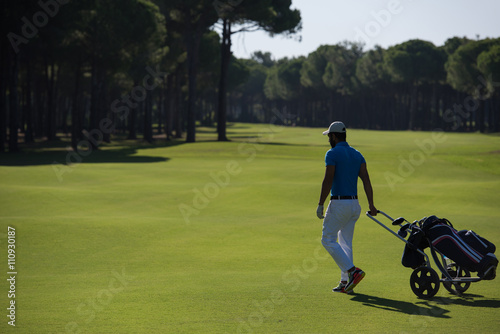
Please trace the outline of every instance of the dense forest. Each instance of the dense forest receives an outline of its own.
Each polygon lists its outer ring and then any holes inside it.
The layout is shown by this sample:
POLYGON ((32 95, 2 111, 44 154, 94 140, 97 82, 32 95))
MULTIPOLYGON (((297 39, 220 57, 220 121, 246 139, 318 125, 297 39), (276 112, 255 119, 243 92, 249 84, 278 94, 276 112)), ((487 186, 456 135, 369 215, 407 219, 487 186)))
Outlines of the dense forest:
POLYGON ((21 143, 32 143, 36 140, 53 141, 69 135, 74 150, 87 143, 95 149, 102 141, 109 142, 114 134, 151 142, 155 139, 183 138, 190 143, 196 140, 196 125, 216 126, 219 140, 226 141, 226 122, 272 122, 278 113, 282 124, 300 126, 326 126, 334 119, 341 119, 351 128, 395 130, 427 130, 500 132, 500 38, 476 40, 451 36, 441 47, 422 40, 411 40, 385 49, 380 46, 366 51, 361 43, 345 41, 336 45, 323 45, 313 52, 298 58, 274 59, 270 53, 255 52, 250 59, 236 59, 231 52, 231 39, 234 34, 259 30, 292 37, 301 31, 300 11, 292 8, 291 0, 107 0, 62 0, 22 1, 3 3, 1 16, 0 73, 0 151, 17 152, 21 143))

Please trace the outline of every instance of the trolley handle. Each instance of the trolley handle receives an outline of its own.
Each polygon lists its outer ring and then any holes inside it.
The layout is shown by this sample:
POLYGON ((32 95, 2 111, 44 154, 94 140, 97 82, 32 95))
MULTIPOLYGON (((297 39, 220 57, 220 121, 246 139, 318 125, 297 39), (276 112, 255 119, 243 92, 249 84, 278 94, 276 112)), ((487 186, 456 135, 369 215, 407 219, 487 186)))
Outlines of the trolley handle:
MULTIPOLYGON (((371 215, 368 210, 366 213, 367 216, 382 227, 402 241, 411 247, 415 247, 410 243, 404 238, 381 222, 376 218, 371 215)), ((430 267, 429 257, 427 255, 424 251, 420 249, 416 249, 425 259, 427 267, 430 267)), ((383 211, 377 210, 377 212, 381 214, 387 218, 392 222, 399 221, 399 218, 395 220, 383 211)), ((404 219, 403 217, 403 221, 407 221, 404 219)))
MULTIPOLYGON (((375 217, 371 215, 369 210, 368 212, 367 210, 366 215, 369 217, 375 217)), ((377 213, 381 213, 381 211, 379 210, 377 210, 377 213)))
MULTIPOLYGON (((377 213, 379 213, 383 215, 391 221, 393 226, 399 225, 400 227, 402 223, 405 222, 409 223, 405 218, 401 217, 395 219, 390 216, 384 212, 380 210, 377 210, 377 213)), ((376 221, 376 219, 371 215, 369 211, 367 211, 366 214, 371 219, 376 221)))
MULTIPOLYGON (((388 215, 384 212, 380 210, 377 210, 377 213, 379 213, 383 215, 392 221, 394 220, 393 218, 388 215)), ((368 212, 367 210, 366 215, 369 217, 373 219, 374 219, 374 216, 371 215, 369 210, 368 212)))

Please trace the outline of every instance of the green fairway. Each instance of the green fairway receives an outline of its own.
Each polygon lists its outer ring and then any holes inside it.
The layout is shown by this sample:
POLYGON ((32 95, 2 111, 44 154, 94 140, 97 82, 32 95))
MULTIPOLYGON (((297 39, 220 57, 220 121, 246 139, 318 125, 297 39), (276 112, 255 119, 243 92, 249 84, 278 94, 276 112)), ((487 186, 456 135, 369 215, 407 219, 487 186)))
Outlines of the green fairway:
MULTIPOLYGON (((432 300, 418 299, 410 289, 409 280, 412 270, 400 265, 404 244, 364 215, 358 221, 354 238, 354 263, 367 273, 352 295, 331 293, 340 278, 339 269, 320 244, 322 223, 315 213, 324 172, 324 154, 330 147, 322 129, 283 127, 268 125, 233 124, 228 127, 229 142, 217 142, 214 128, 198 128, 197 143, 127 147, 125 141, 102 146, 99 151, 70 156, 63 143, 59 149, 32 148, 32 152, 0 156, 0 238, 1 262, 0 305, 1 313, 0 333, 406 333, 497 333, 500 328, 500 279, 473 283, 463 297, 452 295, 443 286, 432 300), (8 324, 9 305, 8 226, 15 228, 15 328, 8 324)), ((373 186, 376 207, 394 217, 403 216, 410 221, 434 214, 449 219, 457 229, 472 229, 499 246, 500 136, 479 134, 348 130, 347 141, 365 155, 373 186)), ((360 181, 359 194, 363 212, 367 211, 367 202, 360 181)))

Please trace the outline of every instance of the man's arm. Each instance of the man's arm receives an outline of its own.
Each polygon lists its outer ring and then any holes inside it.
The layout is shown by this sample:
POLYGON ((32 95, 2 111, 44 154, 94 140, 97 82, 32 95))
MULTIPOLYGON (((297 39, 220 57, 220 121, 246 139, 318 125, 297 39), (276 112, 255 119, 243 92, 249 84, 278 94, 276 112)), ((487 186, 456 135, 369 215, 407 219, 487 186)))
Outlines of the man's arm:
POLYGON ((326 168, 324 178, 322 183, 320 197, 318 205, 317 214, 318 218, 322 219, 323 217, 323 205, 326 199, 330 193, 334 177, 335 171, 335 167, 336 166, 332 165, 330 166, 326 166, 326 168))
POLYGON ((373 191, 366 165, 366 163, 362 163, 360 169, 359 176, 362 180, 364 189, 368 200, 369 206, 370 215, 374 216, 377 214, 377 210, 374 205, 373 198, 373 191))

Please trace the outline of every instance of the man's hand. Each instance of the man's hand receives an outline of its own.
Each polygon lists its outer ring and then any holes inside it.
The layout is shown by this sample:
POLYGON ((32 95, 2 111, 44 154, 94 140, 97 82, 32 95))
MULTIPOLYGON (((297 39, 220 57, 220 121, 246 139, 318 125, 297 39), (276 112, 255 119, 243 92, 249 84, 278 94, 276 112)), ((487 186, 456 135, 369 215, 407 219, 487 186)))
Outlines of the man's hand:
POLYGON ((325 218, 324 217, 323 213, 324 209, 324 206, 322 205, 318 205, 316 213, 318 218, 321 219, 325 218))
POLYGON ((371 216, 376 216, 378 212, 378 210, 376 209, 374 205, 370 205, 370 210, 369 212, 371 216))

